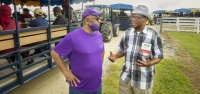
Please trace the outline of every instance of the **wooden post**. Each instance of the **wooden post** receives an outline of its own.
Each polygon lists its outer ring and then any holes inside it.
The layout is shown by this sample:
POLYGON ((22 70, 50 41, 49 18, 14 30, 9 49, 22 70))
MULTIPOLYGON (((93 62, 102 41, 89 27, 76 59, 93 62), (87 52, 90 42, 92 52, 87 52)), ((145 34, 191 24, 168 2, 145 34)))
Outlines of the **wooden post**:
POLYGON ((95 4, 95 0, 93 2, 93 8, 95 4))
POLYGON ((160 35, 162 33, 163 27, 163 17, 161 15, 160 22, 160 35))
POLYGON ((83 0, 82 1, 82 12, 84 8, 83 7, 83 0))
POLYGON ((199 35, 199 32, 200 20, 198 17, 197 19, 197 32, 199 35))
POLYGON ((177 30, 179 33, 180 29, 179 27, 180 23, 179 25, 180 21, 179 23, 179 17, 177 17, 176 26, 177 24, 177 30))

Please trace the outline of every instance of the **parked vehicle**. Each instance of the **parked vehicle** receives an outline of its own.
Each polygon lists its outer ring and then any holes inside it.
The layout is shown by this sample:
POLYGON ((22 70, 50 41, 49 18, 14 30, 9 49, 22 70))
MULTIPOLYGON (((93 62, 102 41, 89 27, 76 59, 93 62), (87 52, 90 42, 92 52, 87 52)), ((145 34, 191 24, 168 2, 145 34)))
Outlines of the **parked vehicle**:
POLYGON ((81 22, 82 20, 82 12, 85 10, 81 9, 76 9, 78 10, 74 10, 73 13, 73 18, 75 22, 81 22))
POLYGON ((155 23, 153 19, 149 18, 146 23, 146 25, 154 25, 155 23))
POLYGON ((102 12, 102 15, 100 15, 100 24, 101 26, 100 31, 103 36, 104 41, 107 42, 111 41, 111 40, 113 36, 116 37, 118 36, 119 32, 119 23, 114 23, 114 19, 112 18, 112 14, 111 14, 112 12, 111 7, 107 5, 100 5, 94 4, 96 5, 86 5, 86 8, 90 8, 91 7, 96 9, 97 11, 102 12))
POLYGON ((131 22, 130 15, 129 16, 126 12, 125 14, 125 11, 129 11, 131 13, 133 10, 133 6, 128 4, 123 4, 119 3, 121 4, 114 4, 110 5, 113 11, 113 22, 116 23, 120 23, 119 29, 124 30, 125 30, 131 27, 132 26, 131 22))

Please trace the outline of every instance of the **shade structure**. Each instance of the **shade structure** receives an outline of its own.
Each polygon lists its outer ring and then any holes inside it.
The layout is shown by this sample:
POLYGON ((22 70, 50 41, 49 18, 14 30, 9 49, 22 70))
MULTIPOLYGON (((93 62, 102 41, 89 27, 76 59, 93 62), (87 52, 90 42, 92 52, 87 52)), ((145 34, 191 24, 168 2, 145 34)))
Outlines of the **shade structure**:
POLYGON ((110 5, 112 9, 117 10, 123 10, 121 9, 126 10, 132 10, 133 8, 133 6, 128 4, 124 4, 118 3, 120 4, 114 4, 110 5))
POLYGON ((99 7, 111 7, 108 5, 98 4, 92 5, 94 4, 90 5, 86 5, 86 7, 94 7, 92 6, 99 7))
POLYGON ((178 12, 178 13, 182 12, 189 13, 193 12, 194 13, 198 12, 200 10, 195 9, 183 8, 179 9, 174 10, 174 12, 178 12))
POLYGON ((173 11, 167 10, 157 10, 152 12, 155 14, 162 14, 171 13, 173 11))
MULTIPOLYGON (((16 4, 24 5, 31 6, 47 6, 48 4, 48 0, 16 0, 16 4)), ((51 6, 56 5, 62 5, 64 2, 64 0, 50 0, 50 4, 51 6)), ((70 0, 71 5, 72 4, 77 3, 75 4, 79 3, 84 2, 82 3, 94 1, 96 0, 70 0)), ((7 5, 14 4, 14 0, 1 0, 1 2, 7 5)))

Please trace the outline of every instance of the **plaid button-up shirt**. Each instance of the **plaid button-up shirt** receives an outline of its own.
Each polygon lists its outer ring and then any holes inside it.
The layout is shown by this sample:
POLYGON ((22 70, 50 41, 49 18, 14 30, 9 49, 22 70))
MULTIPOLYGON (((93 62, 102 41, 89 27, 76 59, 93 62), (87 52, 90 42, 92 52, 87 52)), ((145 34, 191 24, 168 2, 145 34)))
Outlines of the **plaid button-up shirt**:
POLYGON ((139 67, 134 64, 137 60, 141 60, 145 63, 146 59, 144 55, 140 52, 142 43, 146 43, 151 44, 151 48, 149 58, 151 61, 153 58, 157 58, 161 59, 163 58, 163 54, 162 43, 161 39, 156 31, 146 26, 145 27, 141 33, 137 33, 134 28, 130 28, 127 30, 125 32, 119 44, 119 52, 124 53, 125 55, 125 60, 122 68, 121 75, 120 75, 122 80, 126 83, 129 83, 131 80, 131 86, 136 87, 134 88, 146 89, 151 88, 153 85, 153 81, 155 70, 155 65, 153 65, 149 67, 139 67))

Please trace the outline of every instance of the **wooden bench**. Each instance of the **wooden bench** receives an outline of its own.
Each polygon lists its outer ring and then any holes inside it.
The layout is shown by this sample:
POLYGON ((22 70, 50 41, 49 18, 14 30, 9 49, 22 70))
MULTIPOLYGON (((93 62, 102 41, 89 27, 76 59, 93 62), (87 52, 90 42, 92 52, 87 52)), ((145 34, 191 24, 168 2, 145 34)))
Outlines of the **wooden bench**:
MULTIPOLYGON (((28 44, 32 44, 38 42, 47 40, 48 36, 47 37, 48 33, 47 35, 48 29, 44 27, 42 28, 37 28, 25 29, 19 30, 19 34, 20 46, 23 46, 28 44)), ((0 35, 0 45, 4 45, 2 46, 0 46, 0 51, 12 48, 16 47, 15 46, 15 40, 14 33, 10 33, 8 34, 4 33, 6 34, 0 35)), ((67 33, 67 27, 62 26, 58 26, 56 27, 52 27, 51 30, 51 38, 55 38, 65 36, 67 33)), ((5 32, 7 32, 6 30, 5 32)))
MULTIPOLYGON (((32 28, 23 29, 19 30, 19 38, 18 38, 20 43, 20 47, 21 46, 32 44, 43 41, 47 41, 50 34, 51 34, 51 38, 50 40, 54 38, 57 38, 65 36, 67 33, 67 26, 52 26, 51 31, 46 27, 42 27, 32 28), (49 34, 47 33, 50 32, 49 34)), ((15 30, 11 30, 13 31, 9 31, 1 32, 0 35, 0 51, 12 48, 15 48, 15 38, 14 33, 15 35, 15 30)), ((8 58, 10 55, 5 56, 4 54, 2 55, 0 55, 0 58, 4 58, 8 59, 8 58)), ((9 63, 10 64, 12 63, 11 60, 7 60, 9 63)))

